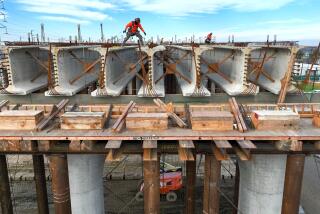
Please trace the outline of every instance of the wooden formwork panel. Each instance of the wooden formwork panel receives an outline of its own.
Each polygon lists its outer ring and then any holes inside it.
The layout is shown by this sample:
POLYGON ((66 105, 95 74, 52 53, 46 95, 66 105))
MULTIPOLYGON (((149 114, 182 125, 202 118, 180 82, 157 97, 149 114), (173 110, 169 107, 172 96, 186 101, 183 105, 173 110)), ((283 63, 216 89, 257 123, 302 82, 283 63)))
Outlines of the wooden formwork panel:
POLYGON ((280 130, 293 129, 297 129, 299 128, 299 124, 300 118, 299 114, 292 111, 267 111, 263 110, 265 111, 253 111, 251 114, 251 119, 255 129, 260 130, 280 130))
POLYGON ((60 116, 60 123, 61 129, 77 129, 82 130, 99 129, 103 129, 106 121, 105 112, 67 112, 60 116))
POLYGON ((0 129, 3 130, 35 130, 40 122, 44 117, 44 115, 43 111, 37 110, 9 110, 1 112, 0 113, 0 129))
POLYGON ((91 130, 104 129, 106 120, 107 120, 110 113, 111 107, 110 105, 82 105, 80 106, 67 106, 66 108, 66 112, 60 116, 60 125, 61 129, 70 130, 91 130))
POLYGON ((230 112, 226 111, 217 111, 213 110, 209 111, 205 111, 194 111, 190 112, 190 117, 192 126, 192 130, 199 131, 226 131, 233 130, 234 117, 233 116, 230 112))
POLYGON ((126 128, 129 130, 164 130, 168 129, 168 115, 165 113, 129 113, 126 119, 126 128))

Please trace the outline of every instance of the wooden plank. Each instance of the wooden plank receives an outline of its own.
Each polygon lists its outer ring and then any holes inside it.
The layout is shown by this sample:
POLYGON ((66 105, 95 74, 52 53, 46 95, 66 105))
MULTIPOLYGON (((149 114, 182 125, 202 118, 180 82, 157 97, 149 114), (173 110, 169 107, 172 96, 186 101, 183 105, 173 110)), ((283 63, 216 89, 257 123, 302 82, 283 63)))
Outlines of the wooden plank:
POLYGON ((60 101, 57 105, 53 107, 52 111, 48 117, 49 118, 46 118, 42 121, 41 122, 38 126, 37 129, 39 131, 43 130, 49 123, 53 119, 62 111, 69 101, 68 99, 64 99, 60 101))
POLYGON ((236 121, 238 128, 240 132, 244 132, 244 128, 242 126, 238 113, 236 109, 232 100, 233 99, 229 99, 229 103, 235 119, 236 119, 236 121))
POLYGON ((146 148, 148 149, 143 149, 143 161, 156 161, 158 160, 157 149, 152 149, 146 148))
POLYGON ((245 149, 255 149, 258 148, 254 145, 256 144, 251 143, 253 142, 249 140, 237 140, 238 145, 242 148, 245 149))
POLYGON ((297 53, 298 49, 294 47, 292 47, 291 52, 290 60, 289 61, 287 70, 282 80, 281 81, 281 88, 279 93, 278 102, 276 103, 283 103, 285 100, 287 92, 288 87, 290 82, 291 76, 291 74, 293 70, 293 66, 294 66, 297 53))
POLYGON ((233 130, 233 117, 231 113, 226 111, 218 111, 215 110, 211 111, 193 111, 190 113, 191 117, 192 130, 199 131, 229 131, 233 130))
POLYGON ((81 141, 79 140, 72 140, 69 144, 69 151, 73 152, 77 152, 81 151, 81 141))
POLYGON ((40 122, 44 117, 44 115, 43 111, 34 110, 9 110, 1 112, 0 113, 0 122, 1 120, 0 126, 0 130, 35 130, 40 122))
POLYGON ((179 147, 178 149, 179 159, 182 161, 194 161, 195 159, 192 151, 190 150, 192 149, 184 148, 179 147))
POLYGON ((303 143, 302 141, 294 140, 283 140, 281 141, 276 141, 275 143, 275 147, 280 151, 302 151, 303 143))
POLYGON ((157 149, 157 141, 155 140, 144 140, 143 143, 143 149, 157 149))
POLYGON ((314 146, 316 150, 320 150, 320 141, 316 141, 314 144, 314 146))
POLYGON ((232 148, 232 145, 228 142, 230 141, 224 140, 214 140, 215 145, 219 148, 221 149, 225 149, 232 148))
POLYGON ((122 159, 123 153, 123 147, 118 148, 120 149, 110 149, 107 155, 106 160, 109 161, 120 161, 122 159))
POLYGON ((220 198, 220 194, 221 166, 221 161, 217 161, 214 157, 213 155, 206 154, 205 157, 204 171, 205 171, 204 179, 203 196, 203 214, 218 214, 219 212, 220 198))
POLYGON ((251 159, 251 155, 249 150, 247 149, 243 149, 236 146, 233 147, 233 148, 240 160, 245 161, 247 161, 251 159))
POLYGON ((126 122, 126 128, 129 130, 163 130, 168 129, 168 115, 165 113, 130 113, 127 115, 126 122))
POLYGON ((218 161, 229 160, 230 158, 228 154, 227 153, 225 148, 220 148, 215 145, 217 144, 211 143, 211 146, 212 152, 215 156, 215 157, 218 161))
POLYGON ((305 154, 288 154, 287 158, 286 167, 284 186, 282 202, 282 209, 281 214, 288 214, 299 213, 300 198, 301 194, 303 176, 304 172, 305 156, 305 154))
POLYGON ((67 112, 62 115, 61 114, 60 121, 61 129, 70 130, 82 130, 99 129, 103 129, 106 121, 105 112, 67 112))
POLYGON ((186 140, 180 140, 179 143, 179 147, 184 148, 190 149, 194 149, 195 147, 194 143, 192 142, 194 141, 186 140))
POLYGON ((159 99, 155 99, 153 100, 156 105, 164 111, 168 113, 168 116, 174 120, 178 125, 179 127, 184 128, 182 127, 187 127, 187 125, 180 117, 176 115, 174 111, 174 107, 172 103, 166 104, 159 99))
POLYGON ((119 149, 121 147, 122 141, 120 140, 109 140, 106 145, 105 148, 106 149, 119 149))
POLYGON ((122 113, 121 115, 117 120, 112 127, 112 130, 115 131, 116 131, 122 122, 127 116, 129 112, 129 110, 133 107, 131 106, 135 106, 137 104, 132 101, 130 101, 130 102, 126 107, 126 108, 122 113))
POLYGON ((37 149, 37 142, 32 140, 22 140, 24 141, 20 141, 20 151, 25 152, 35 152, 37 149))
POLYGON ((251 115, 251 119, 255 129, 260 130, 279 130, 298 129, 299 127, 300 117, 298 113, 296 113, 290 110, 265 110, 263 111, 252 111, 251 115))
POLYGON ((239 116, 240 122, 241 124, 244 132, 248 130, 248 129, 245 122, 243 117, 240 111, 240 109, 238 104, 235 98, 233 96, 231 99, 234 105, 235 109, 237 112, 238 118, 239 116))

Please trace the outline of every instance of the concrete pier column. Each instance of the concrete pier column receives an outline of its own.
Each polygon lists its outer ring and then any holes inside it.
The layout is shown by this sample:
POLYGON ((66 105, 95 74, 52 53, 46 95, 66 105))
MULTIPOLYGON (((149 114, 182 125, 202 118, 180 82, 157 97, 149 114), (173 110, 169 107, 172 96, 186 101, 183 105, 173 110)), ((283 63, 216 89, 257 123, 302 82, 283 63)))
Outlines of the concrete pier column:
POLYGON ((301 200, 301 204, 306 213, 318 213, 320 209, 320 193, 319 195, 320 189, 319 181, 320 165, 320 155, 311 155, 307 157, 306 156, 305 162, 304 173, 303 178, 301 200))
POLYGON ((8 171, 7 166, 6 156, 4 155, 0 155, 0 195, 1 213, 4 214, 13 214, 13 210, 11 196, 9 181, 8 171))
POLYGON ((68 166, 67 160, 67 156, 65 155, 50 155, 48 156, 49 160, 49 166, 52 178, 52 189, 55 214, 71 214, 70 194, 69 187, 68 166))
POLYGON ((305 155, 303 154, 289 154, 287 158, 286 169, 284 188, 283 200, 282 205, 282 214, 297 214, 299 211, 300 199, 304 169, 305 155))
POLYGON ((104 206, 103 170, 105 159, 105 155, 87 155, 68 155, 68 159, 69 177, 70 185, 71 205, 72 213, 81 214, 100 214, 105 213, 104 206))
POLYGON ((270 214, 281 213, 282 201, 283 194, 286 165, 287 155, 252 155, 252 159, 249 161, 239 161, 240 175, 239 200, 238 209, 239 214, 243 213, 248 214, 270 214))
POLYGON ((46 184, 45 169, 44 164, 44 160, 43 155, 33 155, 33 163, 35 180, 36 190, 37 195, 37 199, 38 213, 41 214, 49 214, 48 201, 46 184))

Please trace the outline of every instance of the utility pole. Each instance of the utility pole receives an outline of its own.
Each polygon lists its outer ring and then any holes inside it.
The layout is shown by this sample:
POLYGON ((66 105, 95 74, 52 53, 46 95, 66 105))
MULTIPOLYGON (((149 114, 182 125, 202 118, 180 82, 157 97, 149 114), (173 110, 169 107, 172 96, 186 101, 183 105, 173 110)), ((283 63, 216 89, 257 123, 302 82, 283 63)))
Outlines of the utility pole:
POLYGON ((38 45, 39 43, 39 36, 37 32, 36 37, 38 45))
POLYGON ((77 25, 78 31, 78 42, 81 43, 82 41, 81 31, 80 24, 77 25))
POLYGON ((44 43, 45 42, 45 38, 44 25, 45 24, 41 23, 41 42, 44 43))
POLYGON ((30 44, 31 40, 30 33, 28 33, 28 41, 30 44))
POLYGON ((103 25, 101 22, 100 24, 101 38, 101 42, 104 42, 105 41, 103 29, 103 25))
POLYGON ((31 42, 34 42, 33 34, 33 30, 31 30, 30 34, 31 38, 31 42))

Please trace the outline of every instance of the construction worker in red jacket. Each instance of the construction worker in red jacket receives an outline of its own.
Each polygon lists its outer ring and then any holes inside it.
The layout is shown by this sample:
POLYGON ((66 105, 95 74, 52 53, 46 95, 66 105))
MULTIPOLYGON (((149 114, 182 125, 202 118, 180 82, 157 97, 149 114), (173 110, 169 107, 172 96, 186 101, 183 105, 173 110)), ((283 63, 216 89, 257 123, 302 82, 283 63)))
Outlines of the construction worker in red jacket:
POLYGON ((143 39, 138 29, 139 27, 145 36, 146 34, 146 33, 143 28, 141 24, 140 23, 140 18, 135 18, 135 20, 130 22, 125 26, 125 31, 124 29, 123 33, 126 33, 126 37, 123 42, 123 46, 126 43, 129 38, 133 36, 137 36, 139 39, 141 45, 143 45, 143 39), (128 32, 127 30, 128 28, 128 32))
POLYGON ((208 34, 205 40, 206 45, 207 44, 210 44, 212 39, 212 32, 208 34))

